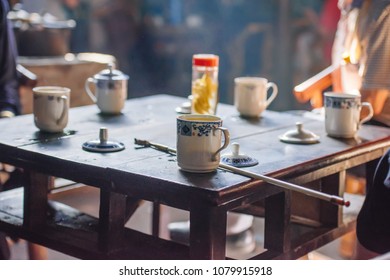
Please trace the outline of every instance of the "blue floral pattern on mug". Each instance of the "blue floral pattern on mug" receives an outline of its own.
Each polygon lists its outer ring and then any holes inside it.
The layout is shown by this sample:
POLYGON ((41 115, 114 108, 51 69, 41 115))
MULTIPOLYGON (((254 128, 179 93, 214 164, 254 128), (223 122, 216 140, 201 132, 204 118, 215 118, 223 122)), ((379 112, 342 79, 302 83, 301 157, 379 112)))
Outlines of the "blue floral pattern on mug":
POLYGON ((181 135, 188 136, 198 136, 200 137, 205 136, 209 136, 212 131, 216 128, 220 126, 220 124, 216 124, 215 122, 208 122, 196 123, 185 121, 179 120, 177 123, 177 133, 181 135))
POLYGON ((325 99, 325 107, 328 107, 338 109, 347 109, 356 108, 360 106, 360 103, 358 99, 354 98, 343 98, 328 96, 326 96, 325 99))
POLYGON ((59 97, 51 96, 43 96, 35 94, 33 97, 35 100, 42 98, 46 98, 50 101, 53 101, 62 102, 62 98, 58 96, 59 97))

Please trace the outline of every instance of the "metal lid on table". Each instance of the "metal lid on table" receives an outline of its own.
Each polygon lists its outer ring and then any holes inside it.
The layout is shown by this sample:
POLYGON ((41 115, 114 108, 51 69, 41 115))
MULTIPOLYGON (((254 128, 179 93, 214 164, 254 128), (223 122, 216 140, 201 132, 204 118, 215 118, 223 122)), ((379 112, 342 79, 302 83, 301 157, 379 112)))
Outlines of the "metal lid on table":
POLYGON ((303 124, 299 122, 296 123, 296 128, 297 129, 288 131, 284 134, 278 137, 283 142, 295 144, 314 144, 319 142, 320 137, 312 132, 307 130, 303 129, 303 124))
POLYGON ((93 152, 104 153, 121 151, 121 150, 125 149, 125 145, 122 143, 117 141, 109 140, 108 139, 108 133, 107 128, 103 127, 101 127, 99 133, 99 139, 96 139, 88 141, 82 144, 82 148, 87 151, 93 152))
POLYGON ((244 154, 240 154, 239 149, 239 144, 237 143, 232 143, 232 153, 230 154, 225 154, 221 156, 221 161, 222 163, 236 167, 248 167, 253 166, 258 164, 257 160, 249 156, 244 154))
POLYGON ((129 78, 130 77, 119 70, 114 69, 114 67, 112 63, 110 63, 109 65, 108 63, 108 68, 103 70, 93 76, 97 80, 128 80, 129 78))

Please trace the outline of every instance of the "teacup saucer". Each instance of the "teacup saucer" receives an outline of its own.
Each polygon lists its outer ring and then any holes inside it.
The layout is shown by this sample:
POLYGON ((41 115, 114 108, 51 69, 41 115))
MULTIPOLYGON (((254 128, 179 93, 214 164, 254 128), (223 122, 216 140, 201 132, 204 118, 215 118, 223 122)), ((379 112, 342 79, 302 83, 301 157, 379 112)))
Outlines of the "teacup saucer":
POLYGON ((258 164, 257 160, 247 155, 239 153, 239 144, 237 143, 232 143, 232 153, 230 154, 225 154, 221 156, 221 161, 222 163, 236 167, 248 167, 253 166, 258 164))

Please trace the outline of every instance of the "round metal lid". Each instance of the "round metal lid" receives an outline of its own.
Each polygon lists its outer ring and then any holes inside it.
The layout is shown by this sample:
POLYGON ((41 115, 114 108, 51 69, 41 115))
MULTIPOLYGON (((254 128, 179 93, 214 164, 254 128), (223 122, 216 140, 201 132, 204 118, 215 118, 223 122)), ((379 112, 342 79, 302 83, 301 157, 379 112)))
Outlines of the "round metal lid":
POLYGON ((109 63, 111 64, 108 64, 108 68, 103 70, 98 73, 94 75, 94 79, 99 80, 128 80, 129 78, 129 76, 118 70, 114 69, 113 68, 113 64, 109 63))
POLYGON ((248 167, 253 166, 258 164, 257 160, 247 155, 239 153, 239 144, 237 143, 232 143, 232 153, 230 154, 225 154, 221 156, 221 161, 222 163, 236 167, 248 167))
POLYGON ((125 145, 123 143, 116 141, 112 141, 108 140, 108 133, 107 128, 102 127, 104 128, 100 128, 99 135, 99 139, 96 139, 88 141, 82 144, 82 148, 87 151, 93 152, 104 153, 121 151, 121 150, 125 149, 125 145))
POLYGON ((296 130, 291 130, 280 136, 279 135, 279 139, 283 142, 295 144, 314 144, 319 142, 320 137, 312 132, 311 132, 307 130, 303 129, 303 124, 297 121, 296 126, 296 130))

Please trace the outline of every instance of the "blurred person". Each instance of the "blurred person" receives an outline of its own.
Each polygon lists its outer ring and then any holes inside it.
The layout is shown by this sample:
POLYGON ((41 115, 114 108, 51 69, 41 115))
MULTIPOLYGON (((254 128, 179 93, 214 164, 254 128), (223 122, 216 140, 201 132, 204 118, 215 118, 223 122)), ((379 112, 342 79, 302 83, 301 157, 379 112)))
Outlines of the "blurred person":
POLYGON ((12 27, 7 18, 7 15, 10 9, 8 1, 5 0, 1 0, 0 11, 0 50, 1 48, 0 57, 0 117, 12 117, 20 113, 20 104, 18 86, 18 76, 16 68, 17 49, 12 27))
POLYGON ((70 40, 70 50, 75 53, 86 52, 90 50, 90 46, 89 44, 90 40, 89 36, 90 32, 90 15, 91 11, 90 7, 89 2, 80 0, 61 0, 61 5, 62 11, 66 20, 75 20, 76 24, 75 28, 72 30, 70 40))
MULTIPOLYGON (((1 48, 0 57, 0 118, 9 118, 14 116, 20 114, 19 84, 16 64, 17 52, 16 44, 12 27, 7 18, 7 15, 10 9, 8 0, 0 0, 0 50, 1 48)), ((28 243, 29 249, 29 255, 31 259, 46 259, 47 257, 45 248, 35 244, 28 243)), ((0 232, 0 259, 10 259, 10 251, 5 233, 0 232)), ((7 184, 3 184, 0 176, 0 192, 7 184)), ((21 174, 15 172, 16 176, 21 174)), ((11 180, 9 177, 7 183, 11 180)), ((1 167, 5 166, 0 163, 1 167)))
POLYGON ((337 4, 337 0, 314 1, 312 0, 301 0, 292 2, 292 28, 293 40, 295 45, 294 68, 294 84, 300 83, 319 72, 331 63, 330 56, 338 21, 340 14, 337 4))
POLYGON ((359 90, 363 100, 371 103, 374 109, 374 114, 373 123, 386 126, 390 126, 390 54, 390 0, 339 0, 338 4, 341 11, 341 18, 339 22, 333 49, 333 53, 332 58, 333 64, 338 70, 333 73, 333 89, 336 91, 348 91, 359 90))
MULTIPOLYGON (((341 92, 355 91, 360 93, 363 101, 370 102, 374 109, 374 116, 371 124, 383 126, 390 126, 390 0, 339 0, 338 4, 341 14, 332 52, 332 64, 335 70, 332 74, 333 90, 341 92)), ((390 193, 390 188, 384 187, 383 182, 379 183, 378 177, 384 177, 388 171, 383 169, 383 164, 375 172, 373 184, 366 189, 366 195, 364 204, 358 216, 357 223, 357 233, 358 240, 353 258, 360 259, 372 258, 378 253, 384 253, 377 249, 381 247, 386 248, 390 242, 390 225, 386 214, 390 212, 388 200, 390 193), (385 207, 380 211, 371 205, 380 205, 385 207), (387 240, 382 238, 387 235, 387 240)), ((359 177, 365 171, 358 168, 350 171, 359 177)))
POLYGON ((100 22, 106 37, 107 51, 117 59, 119 67, 123 72, 128 73, 132 76, 133 71, 133 63, 135 48, 138 40, 139 10, 138 12, 139 0, 113 0, 111 1, 106 1, 94 9, 93 16, 96 20, 100 22))
MULTIPOLYGON (((0 0, 0 50, 1 48, 0 57, 0 118, 12 117, 19 113, 20 109, 16 64, 16 58, 17 56, 15 40, 13 36, 12 28, 8 21, 7 16, 10 8, 7 0, 0 0)), ((5 233, 0 232, 0 259, 10 259, 10 252, 5 233)), ((3 188, 3 180, 5 176, 0 176, 0 192, 3 188)), ((0 163, 1 167, 4 165, 0 163)))

